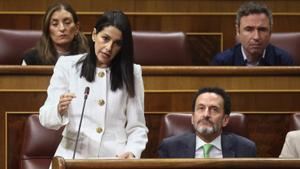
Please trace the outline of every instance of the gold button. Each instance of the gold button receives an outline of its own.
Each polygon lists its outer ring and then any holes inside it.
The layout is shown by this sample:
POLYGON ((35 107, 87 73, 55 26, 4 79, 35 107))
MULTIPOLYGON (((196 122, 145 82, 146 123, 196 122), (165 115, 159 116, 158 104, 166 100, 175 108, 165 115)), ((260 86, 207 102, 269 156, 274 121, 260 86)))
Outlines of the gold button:
POLYGON ((101 106, 102 106, 106 103, 105 102, 103 99, 99 99, 101 100, 98 100, 98 104, 101 106))
POLYGON ((96 130, 97 133, 100 133, 104 130, 100 127, 97 127, 96 130))
POLYGON ((102 72, 102 71, 98 73, 98 77, 102 77, 101 78, 105 76, 105 72, 102 72))

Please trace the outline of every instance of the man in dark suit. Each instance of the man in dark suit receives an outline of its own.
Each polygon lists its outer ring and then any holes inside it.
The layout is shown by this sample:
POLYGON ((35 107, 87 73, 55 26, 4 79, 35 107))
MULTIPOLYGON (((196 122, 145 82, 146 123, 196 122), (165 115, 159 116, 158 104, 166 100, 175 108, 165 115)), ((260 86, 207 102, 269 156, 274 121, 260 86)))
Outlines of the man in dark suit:
POLYGON ((235 66, 285 66, 294 65, 294 62, 292 58, 288 53, 281 49, 269 43, 271 35, 273 22, 271 10, 267 8, 264 4, 253 2, 248 2, 243 4, 237 12, 236 21, 236 33, 239 43, 232 48, 225 51, 216 55, 210 65, 235 66))
POLYGON ((193 111, 191 123, 193 124, 196 133, 187 133, 182 135, 169 137, 163 140, 158 151, 159 157, 164 158, 214 158, 237 157, 256 157, 256 148, 255 143, 244 137, 231 133, 222 132, 222 128, 228 124, 229 120, 229 115, 231 111, 231 101, 229 96, 223 89, 216 87, 212 88, 203 88, 198 91, 193 101, 193 111))

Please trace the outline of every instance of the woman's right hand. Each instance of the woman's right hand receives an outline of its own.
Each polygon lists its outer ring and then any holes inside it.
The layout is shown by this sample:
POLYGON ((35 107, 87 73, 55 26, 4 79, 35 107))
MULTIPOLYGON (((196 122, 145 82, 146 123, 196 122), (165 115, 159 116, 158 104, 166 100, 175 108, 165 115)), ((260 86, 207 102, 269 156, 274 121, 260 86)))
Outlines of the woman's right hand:
POLYGON ((58 105, 58 111, 62 117, 62 114, 63 116, 65 112, 67 112, 70 102, 71 104, 72 99, 76 97, 74 93, 72 93, 66 92, 68 93, 64 93, 62 96, 61 94, 58 105))

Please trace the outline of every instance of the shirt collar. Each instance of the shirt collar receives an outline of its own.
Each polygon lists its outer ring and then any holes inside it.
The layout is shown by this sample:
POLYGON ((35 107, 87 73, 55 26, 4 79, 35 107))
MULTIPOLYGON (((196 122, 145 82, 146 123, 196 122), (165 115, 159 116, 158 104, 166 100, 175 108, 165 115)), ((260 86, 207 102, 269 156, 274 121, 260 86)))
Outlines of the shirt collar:
MULTIPOLYGON (((247 66, 258 66, 260 61, 261 60, 258 61, 254 64, 249 64, 247 60, 247 55, 246 55, 243 47, 241 44, 241 49, 243 57, 244 60, 247 66)), ((263 54, 261 58, 265 58, 266 49, 264 49, 263 54)))
MULTIPOLYGON (((220 135, 217 137, 211 142, 209 144, 211 144, 216 148, 221 151, 222 150, 221 143, 221 135, 220 135)), ((196 150, 199 150, 204 144, 208 144, 202 140, 201 138, 196 135, 196 150)))

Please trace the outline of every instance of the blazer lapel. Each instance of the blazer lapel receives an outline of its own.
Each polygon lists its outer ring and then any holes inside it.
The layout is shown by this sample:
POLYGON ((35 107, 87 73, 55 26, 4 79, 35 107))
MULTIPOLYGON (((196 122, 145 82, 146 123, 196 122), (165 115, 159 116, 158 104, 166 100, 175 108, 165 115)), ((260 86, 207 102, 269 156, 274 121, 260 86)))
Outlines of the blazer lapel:
POLYGON ((188 134, 186 138, 182 143, 183 148, 181 149, 182 151, 180 154, 184 156, 186 158, 195 158, 195 151, 196 141, 196 137, 195 133, 188 134))
POLYGON ((221 142, 222 150, 223 158, 226 158, 235 157, 235 153, 233 147, 234 142, 231 138, 231 137, 227 135, 222 133, 221 136, 221 142))
POLYGON ((241 48, 241 44, 240 44, 236 46, 236 52, 233 54, 235 55, 234 60, 235 58, 234 62, 234 66, 245 66, 246 64, 244 59, 243 56, 241 48))

